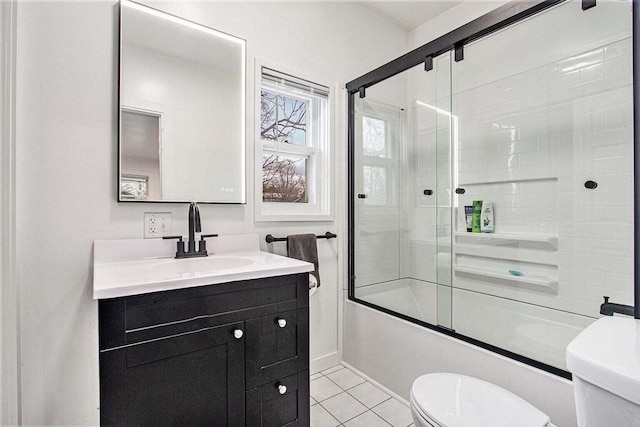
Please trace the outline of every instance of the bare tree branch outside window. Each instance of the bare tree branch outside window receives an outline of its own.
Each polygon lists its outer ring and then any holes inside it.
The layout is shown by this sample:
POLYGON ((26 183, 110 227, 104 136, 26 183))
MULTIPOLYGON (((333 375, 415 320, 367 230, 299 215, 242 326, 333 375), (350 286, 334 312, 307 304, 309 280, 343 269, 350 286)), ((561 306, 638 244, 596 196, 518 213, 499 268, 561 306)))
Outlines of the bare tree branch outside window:
MULTIPOLYGON (((306 121, 308 102, 262 90, 261 95, 261 139, 296 145, 306 145, 306 121)), ((303 158, 288 157, 265 152, 263 159, 263 202, 282 202, 307 203, 307 160, 303 158)))
POLYGON ((384 120, 363 116, 363 146, 364 154, 369 156, 386 157, 386 124, 384 120))
POLYGON ((295 160, 290 158, 282 157, 278 157, 274 155, 265 155, 263 158, 263 201, 268 202, 277 202, 306 203, 308 199, 306 189, 306 159, 295 160))

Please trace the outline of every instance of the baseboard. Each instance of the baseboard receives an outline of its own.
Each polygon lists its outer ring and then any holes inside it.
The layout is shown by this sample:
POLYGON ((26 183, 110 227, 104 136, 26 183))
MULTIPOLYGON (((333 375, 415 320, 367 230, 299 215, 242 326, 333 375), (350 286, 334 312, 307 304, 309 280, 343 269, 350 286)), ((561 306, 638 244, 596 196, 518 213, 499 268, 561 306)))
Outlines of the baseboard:
POLYGON ((394 398, 407 407, 411 407, 410 406, 409 402, 399 395, 365 374, 360 371, 342 360, 341 364, 347 368, 360 376, 366 380, 370 383, 383 391, 389 395, 394 398))
POLYGON ((311 360, 310 365, 310 375, 314 374, 337 365, 341 363, 340 356, 338 352, 334 352, 311 360))

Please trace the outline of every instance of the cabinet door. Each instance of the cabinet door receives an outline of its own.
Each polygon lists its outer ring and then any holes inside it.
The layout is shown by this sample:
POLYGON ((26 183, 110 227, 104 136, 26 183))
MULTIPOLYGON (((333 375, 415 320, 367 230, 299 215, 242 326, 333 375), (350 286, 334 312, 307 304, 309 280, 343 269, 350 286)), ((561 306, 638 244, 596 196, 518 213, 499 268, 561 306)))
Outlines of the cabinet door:
POLYGON ((278 313, 246 321, 247 336, 246 347, 247 354, 246 375, 247 389, 252 389, 273 380, 291 375, 301 371, 309 369, 309 331, 308 308, 278 313))
POLYGON ((101 424, 122 425, 196 425, 219 426, 243 426, 245 421, 244 394, 244 337, 236 338, 233 331, 243 330, 243 322, 237 323, 161 339, 101 353, 101 398, 101 424))
POLYGON ((247 426, 256 427, 279 427, 283 426, 290 427, 307 427, 310 423, 309 384, 309 371, 304 371, 287 377, 275 380, 247 392, 246 396, 247 426))

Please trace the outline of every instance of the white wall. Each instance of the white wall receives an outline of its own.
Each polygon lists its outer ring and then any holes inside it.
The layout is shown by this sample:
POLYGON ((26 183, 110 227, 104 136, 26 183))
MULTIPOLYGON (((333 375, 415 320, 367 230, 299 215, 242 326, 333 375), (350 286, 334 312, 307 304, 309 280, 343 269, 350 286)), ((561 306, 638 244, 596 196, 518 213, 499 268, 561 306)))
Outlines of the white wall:
POLYGON ((18 319, 17 288, 14 275, 15 271, 15 126, 16 19, 16 3, 12 1, 0 2, 0 172, 0 335, 0 425, 13 425, 19 422, 19 401, 18 397, 19 383, 18 319))
POLYGON ((408 46, 409 50, 419 47, 489 12, 509 2, 509 0, 491 0, 485 1, 465 0, 456 6, 450 9, 411 31, 408 36, 408 46))
MULTIPOLYGON (((97 239, 138 238, 143 236, 143 211, 164 211, 173 212, 173 232, 187 234, 187 205, 165 204, 124 204, 116 202, 117 186, 117 91, 117 5, 113 2, 23 2, 18 6, 17 107, 17 277, 20 294, 21 396, 23 424, 91 425, 99 422, 97 304, 91 297, 91 243, 97 239)), ((344 86, 346 82, 402 54, 406 47, 406 33, 358 6, 340 3, 162 2, 154 6, 248 40, 248 94, 253 94, 252 61, 256 56, 344 86)), ((253 168, 248 168, 248 205, 201 205, 203 229, 208 232, 233 233, 254 232, 278 235, 305 232, 339 231, 338 240, 318 242, 323 285, 311 301, 311 354, 316 367, 339 361, 338 303, 342 276, 338 276, 338 249, 344 244, 341 221, 314 223, 253 223, 253 168)), ((335 192, 337 212, 344 212, 345 162, 346 133, 342 123, 335 137, 337 178, 335 192)), ((247 165, 252 165, 252 140, 249 136, 247 165)), ((253 129, 253 112, 247 111, 247 130, 253 129)), ((284 252, 284 245, 276 246, 276 252, 284 252)))

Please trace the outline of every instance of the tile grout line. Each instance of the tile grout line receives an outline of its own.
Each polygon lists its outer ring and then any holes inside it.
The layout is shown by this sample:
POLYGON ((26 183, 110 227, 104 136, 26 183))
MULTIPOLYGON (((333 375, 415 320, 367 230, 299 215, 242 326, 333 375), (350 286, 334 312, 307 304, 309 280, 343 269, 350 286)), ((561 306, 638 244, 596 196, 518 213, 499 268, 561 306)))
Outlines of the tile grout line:
MULTIPOLYGON (((386 423, 392 426, 393 425, 380 415, 376 413, 373 409, 381 405, 386 402, 393 397, 389 396, 385 399, 377 404, 369 408, 366 404, 362 402, 346 390, 343 389, 341 393, 331 396, 321 401, 316 401, 316 404, 321 406, 328 413, 335 419, 340 422, 329 409, 322 405, 322 403, 332 398, 337 396, 342 393, 346 393, 354 399, 364 407, 367 409, 364 412, 360 413, 353 417, 345 421, 345 423, 367 412, 372 412, 376 416, 381 419, 386 423)), ((358 386, 353 386, 349 390, 354 388, 358 386)), ((364 384, 361 383, 357 385, 364 384)))
POLYGON ((362 413, 355 416, 351 418, 350 418, 344 422, 342 422, 335 417, 326 407, 322 406, 330 415, 340 423, 339 425, 341 426, 345 423, 355 418, 360 415, 362 415, 362 413))
POLYGON ((319 402, 317 404, 321 406, 329 415, 339 423, 337 427, 342 426, 342 423, 325 407, 319 402))
POLYGON ((356 418, 368 412, 370 412, 372 413, 377 417, 384 421, 388 425, 394 427, 388 421, 376 413, 371 410, 372 409, 367 409, 366 411, 359 414, 347 420, 342 424, 340 425, 343 425, 356 418))
MULTIPOLYGON (((313 375, 315 375, 320 374, 321 376, 326 378, 335 385, 339 388, 344 391, 345 390, 321 372, 319 372, 313 375)), ((321 400, 323 401, 327 400, 332 397, 336 396, 337 395, 333 395, 321 400)), ((317 404, 319 404, 321 401, 314 398, 315 399, 317 404)), ((314 381, 320 378, 317 378, 312 381, 314 381)), ((310 386, 311 384, 312 380, 311 382, 310 380, 310 386)), ((312 396, 310 395, 310 397, 314 397, 312 396)))
MULTIPOLYGON (((374 410, 372 409, 378 406, 392 398, 393 397, 389 396, 387 398, 373 406, 369 408, 365 403, 361 401, 355 396, 354 396, 346 391, 349 395, 364 406, 368 408, 368 410, 374 410)), ((358 386, 355 386, 350 389, 350 390, 356 387, 358 386)))
MULTIPOLYGON (((320 374, 326 378, 342 390, 342 392, 322 400, 325 401, 337 396, 342 393, 346 393, 364 407, 367 409, 365 411, 343 422, 339 420, 325 407, 321 403, 322 401, 315 401, 335 419, 340 423, 338 427, 343 426, 347 422, 371 410, 363 403, 358 400, 355 396, 351 395, 348 391, 367 381, 363 379, 364 381, 347 389, 345 389, 338 384, 326 375, 348 368, 341 366, 341 368, 332 371, 325 375, 321 370, 320 374)), ((356 375, 358 375, 350 371, 348 371, 356 375)), ((327 369, 332 369, 331 367, 327 369)), ((377 416, 379 415, 373 413, 377 416)))
MULTIPOLYGON (((339 423, 337 427, 344 427, 344 424, 368 412, 372 412, 377 417, 384 421, 387 425, 394 426, 380 415, 372 410, 393 398, 389 395, 387 398, 370 408, 365 404, 352 395, 349 391, 360 385, 367 383, 379 390, 376 386, 370 383, 365 379, 360 383, 346 389, 342 387, 326 375, 328 375, 343 369, 349 369, 343 366, 340 368, 325 374, 321 371, 313 375, 321 375, 321 377, 316 378, 316 380, 322 377, 326 378, 343 391, 339 393, 326 398, 321 401, 316 400, 316 404, 321 406, 327 413, 339 423), (327 409, 322 403, 332 398, 337 396, 342 393, 346 393, 367 409, 365 411, 343 422, 337 419, 332 412, 327 409)), ((352 373, 362 379, 359 375, 349 370, 352 373)), ((411 426, 412 423, 408 423, 406 427, 411 426)))

